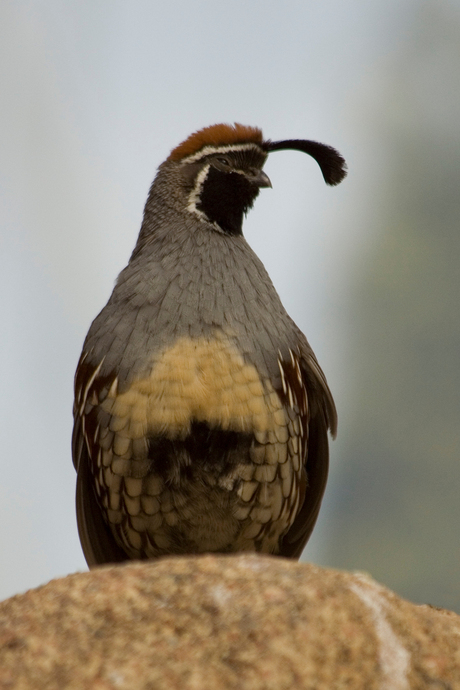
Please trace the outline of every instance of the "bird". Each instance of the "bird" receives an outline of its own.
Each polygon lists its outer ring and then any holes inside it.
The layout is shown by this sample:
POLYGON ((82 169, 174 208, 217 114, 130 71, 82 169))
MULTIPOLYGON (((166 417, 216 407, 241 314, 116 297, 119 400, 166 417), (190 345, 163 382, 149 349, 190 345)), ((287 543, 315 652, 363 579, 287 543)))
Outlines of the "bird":
POLYGON ((324 374, 305 336, 287 313, 266 270, 242 234, 243 220, 261 190, 273 186, 263 167, 270 153, 282 150, 296 150, 309 154, 318 164, 328 186, 340 183, 347 173, 346 162, 336 149, 312 140, 293 139, 271 142, 258 127, 222 123, 199 129, 179 144, 159 167, 148 194, 138 239, 127 265, 120 273, 108 302, 90 326, 76 370, 72 454, 77 475, 76 508, 79 537, 88 566, 166 556, 250 551, 298 559, 315 525, 327 480, 329 459, 328 433, 336 437, 337 411, 324 374))

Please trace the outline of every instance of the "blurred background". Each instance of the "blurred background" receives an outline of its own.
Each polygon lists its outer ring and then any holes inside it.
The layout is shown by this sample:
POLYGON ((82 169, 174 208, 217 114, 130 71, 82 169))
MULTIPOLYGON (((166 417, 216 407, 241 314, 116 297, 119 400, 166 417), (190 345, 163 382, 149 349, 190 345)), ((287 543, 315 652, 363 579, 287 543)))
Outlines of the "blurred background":
POLYGON ((276 153, 265 166, 274 188, 263 192, 246 222, 245 236, 264 262, 289 312, 307 335, 327 375, 339 409, 339 436, 333 444, 330 479, 318 525, 303 557, 322 565, 365 571, 409 600, 460 609, 460 0, 388 0, 384 1, 223 0, 113 1, 3 0, 0 6, 0 452, 0 599, 85 567, 78 539, 74 511, 75 476, 70 451, 73 374, 89 324, 104 304, 136 241, 148 188, 158 165, 191 131, 222 120, 260 126, 269 139, 312 138, 338 147, 349 163, 349 176, 338 189, 326 188, 314 160, 295 152, 276 153))

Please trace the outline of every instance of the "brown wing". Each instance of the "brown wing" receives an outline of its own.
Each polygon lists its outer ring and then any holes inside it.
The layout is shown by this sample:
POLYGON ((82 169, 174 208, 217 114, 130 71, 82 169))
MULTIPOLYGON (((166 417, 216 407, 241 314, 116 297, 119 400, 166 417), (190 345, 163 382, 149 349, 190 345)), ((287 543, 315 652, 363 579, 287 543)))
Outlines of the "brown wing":
POLYGON ((291 395, 298 403, 303 434, 306 441, 303 445, 303 456, 306 475, 300 499, 300 508, 292 525, 281 541, 279 555, 299 559, 315 525, 318 515, 327 480, 329 464, 328 428, 335 437, 337 426, 337 415, 332 396, 323 373, 306 341, 297 353, 291 353, 292 364, 283 362, 284 378, 287 386, 291 391, 291 395))
POLYGON ((328 476, 329 458, 327 428, 325 420, 317 417, 309 423, 308 457, 306 462, 307 482, 303 503, 291 527, 282 540, 280 546, 280 555, 296 559, 300 558, 303 550, 314 528, 318 515, 328 476))
POLYGON ((97 367, 91 367, 85 360, 87 355, 83 354, 81 358, 76 372, 75 385, 74 425, 72 439, 72 451, 73 461, 77 474, 76 507, 78 531, 84 555, 89 567, 101 564, 119 562, 128 560, 126 553, 118 546, 111 531, 104 518, 96 491, 96 483, 94 474, 95 460, 90 453, 96 451, 94 440, 97 431, 93 427, 91 416, 92 405, 88 401, 96 394, 96 390, 107 386, 107 381, 97 380, 97 367))

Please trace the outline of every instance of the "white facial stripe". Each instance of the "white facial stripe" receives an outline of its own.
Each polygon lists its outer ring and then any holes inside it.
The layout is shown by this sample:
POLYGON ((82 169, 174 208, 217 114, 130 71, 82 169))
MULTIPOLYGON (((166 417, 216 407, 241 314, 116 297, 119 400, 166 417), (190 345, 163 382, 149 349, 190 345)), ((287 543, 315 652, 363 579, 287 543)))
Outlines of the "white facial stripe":
POLYGON ((206 156, 224 153, 231 151, 243 151, 253 149, 255 149, 260 152, 264 150, 256 143, 245 143, 243 144, 231 144, 224 146, 217 147, 211 146, 207 146, 196 153, 184 158, 182 161, 188 163, 195 162, 206 156))
POLYGON ((195 214, 202 220, 209 220, 204 212, 198 209, 196 205, 201 193, 204 182, 208 174, 210 168, 210 164, 206 164, 197 176, 196 178, 195 185, 192 191, 189 196, 187 207, 188 211, 195 214))

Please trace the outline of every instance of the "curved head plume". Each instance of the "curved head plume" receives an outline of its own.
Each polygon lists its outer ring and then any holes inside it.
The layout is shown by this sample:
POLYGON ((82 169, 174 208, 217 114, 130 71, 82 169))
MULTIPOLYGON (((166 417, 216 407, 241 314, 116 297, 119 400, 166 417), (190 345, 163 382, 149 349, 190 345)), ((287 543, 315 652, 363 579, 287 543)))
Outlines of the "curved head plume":
POLYGON ((297 139, 277 141, 264 140, 261 129, 236 123, 232 125, 223 123, 206 127, 193 133, 184 141, 172 150, 168 160, 177 162, 182 160, 191 158, 195 160, 212 152, 216 149, 222 150, 227 147, 256 148, 266 154, 276 151, 289 149, 296 150, 306 153, 315 159, 321 169, 326 184, 333 186, 339 184, 347 174, 346 162, 337 150, 330 146, 315 141, 297 139))
POLYGON ((343 180, 347 173, 347 168, 345 160, 337 150, 330 146, 311 140, 305 140, 296 139, 273 142, 269 140, 264 142, 263 147, 269 153, 274 151, 290 149, 300 151, 306 153, 315 159, 321 169, 326 184, 333 186, 337 185, 343 180))

